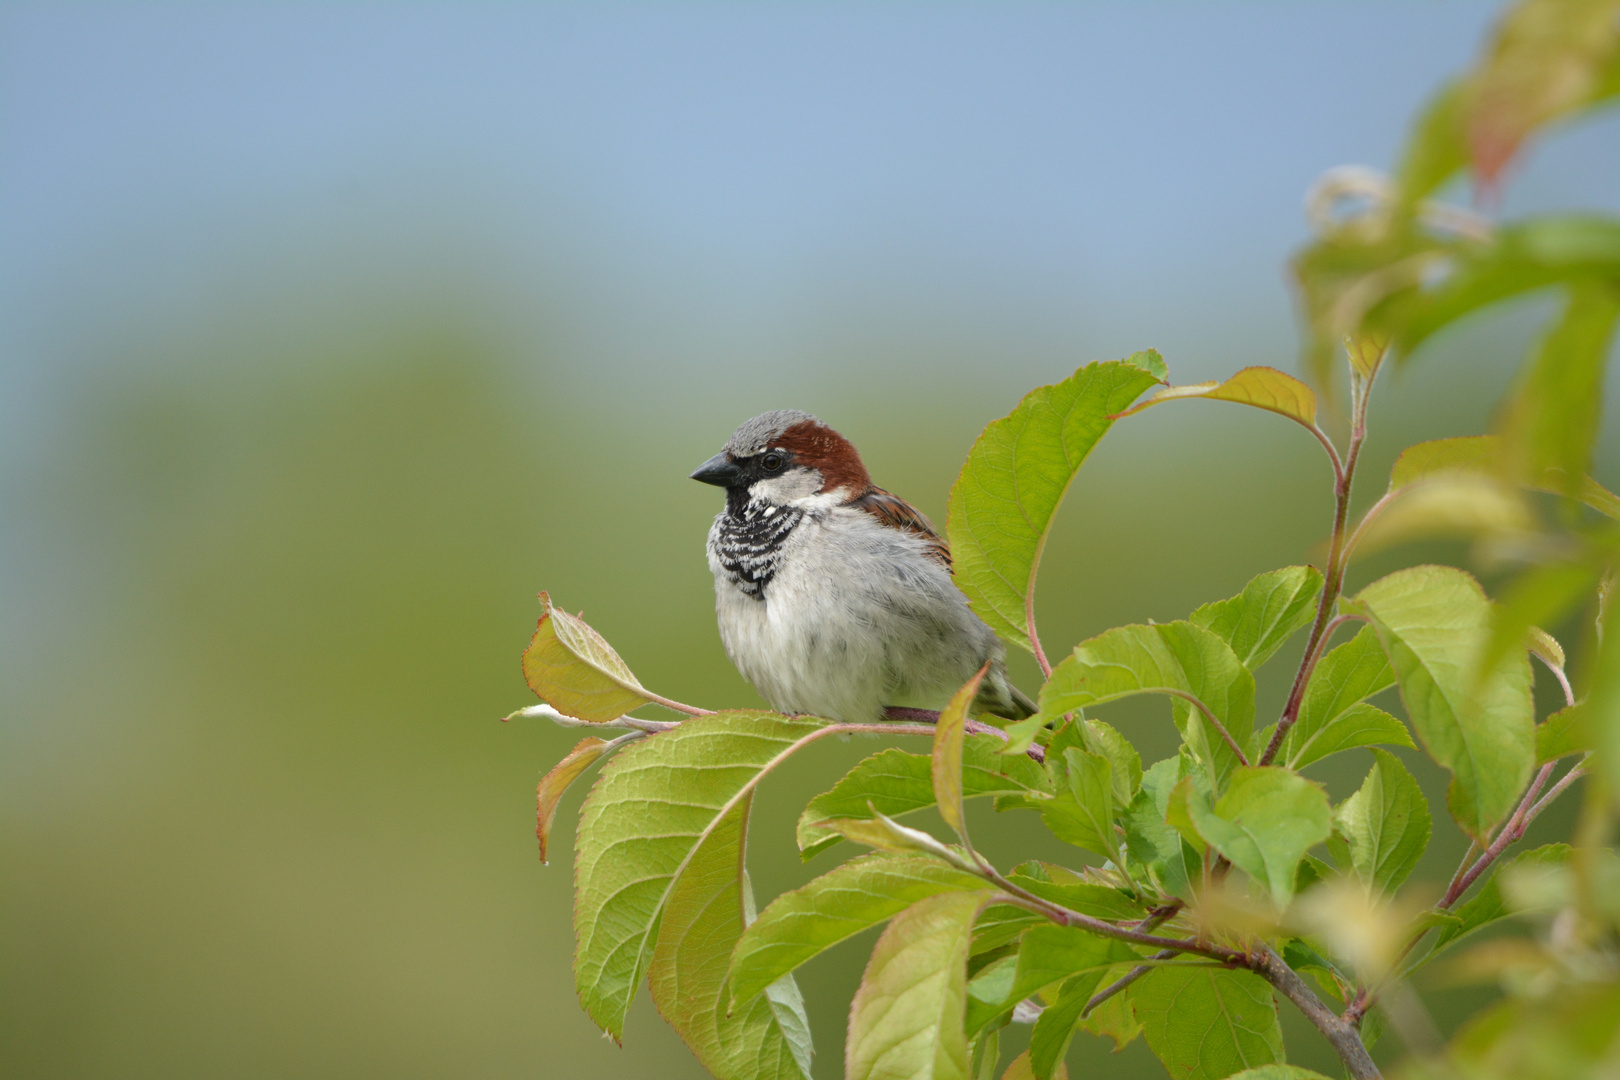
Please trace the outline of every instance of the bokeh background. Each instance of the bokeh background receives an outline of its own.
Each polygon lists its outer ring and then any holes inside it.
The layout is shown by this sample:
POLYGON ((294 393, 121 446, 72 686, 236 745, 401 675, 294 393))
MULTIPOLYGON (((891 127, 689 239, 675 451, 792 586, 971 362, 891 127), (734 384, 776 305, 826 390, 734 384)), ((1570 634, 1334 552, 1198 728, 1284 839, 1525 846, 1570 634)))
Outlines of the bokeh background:
MULTIPOLYGON (((757 703, 719 649, 701 543, 718 494, 684 478, 743 419, 771 407, 811 409, 855 440, 877 479, 942 521, 949 483, 981 425, 1083 362, 1157 346, 1180 382, 1216 377, 1250 363, 1297 367, 1285 258, 1305 237, 1300 197, 1322 169, 1349 161, 1389 167, 1414 109, 1478 47, 1492 4, 351 5, 7 4, 0 12, 0 1054, 7 1077, 695 1077, 701 1072, 642 998, 617 1049, 577 1010, 570 977, 570 826, 584 786, 564 802, 552 866, 535 857, 532 788, 577 735, 495 718, 532 701, 517 667, 543 588, 602 630, 651 687, 708 707, 757 703)), ((1072 493, 1049 552, 1040 612, 1049 649, 1127 621, 1175 618, 1274 566, 1310 559, 1328 524, 1328 472, 1313 444, 1281 419, 1196 402, 1146 413, 1110 435, 1072 493)), ((1535 301, 1453 332, 1379 387, 1361 494, 1376 495, 1393 454, 1411 440, 1480 431, 1544 308, 1535 301)), ((1500 211, 1620 206, 1620 126, 1612 116, 1547 140, 1521 168, 1500 211)), ((800 866, 790 840, 795 810, 877 742, 824 746, 764 788, 751 857, 762 897, 792 887, 845 853, 800 866)), ((871 938, 823 956, 803 972, 824 1078, 839 1074, 843 1014, 871 938)), ((1139 1043, 1118 1057, 1082 1035, 1070 1063, 1118 1077, 1163 1075, 1139 1043)), ((1151 703, 1110 713, 1153 758, 1173 749, 1165 711, 1151 703)), ((1057 852, 981 807, 981 842, 1005 860, 1057 852)), ((1446 1027, 1490 992, 1428 986, 1427 999, 1446 1027)), ((1437 546, 1389 553, 1356 570, 1359 581, 1417 558, 1465 556, 1437 546)), ((1424 874, 1444 880, 1463 844, 1440 824, 1424 874)), ((1300 1064, 1331 1060, 1284 1006, 1300 1064)), ((1359 780, 1360 759, 1320 772, 1339 798, 1359 780)), ((1612 440, 1598 474, 1620 479, 1612 440)), ((1436 796, 1443 778, 1409 755, 1436 796)), ((1280 660, 1262 702, 1279 703, 1280 660)))

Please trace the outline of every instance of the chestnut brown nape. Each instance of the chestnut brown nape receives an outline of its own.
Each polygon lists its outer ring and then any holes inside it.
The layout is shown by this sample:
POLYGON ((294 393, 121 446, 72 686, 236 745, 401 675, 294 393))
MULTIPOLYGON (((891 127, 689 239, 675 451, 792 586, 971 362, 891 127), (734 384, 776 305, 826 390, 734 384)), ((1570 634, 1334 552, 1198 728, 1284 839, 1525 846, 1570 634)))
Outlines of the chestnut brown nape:
POLYGON ((818 421, 805 420, 788 427, 771 444, 792 453, 795 463, 817 469, 823 476, 822 493, 842 488, 847 490, 852 498, 865 494, 872 486, 871 479, 854 446, 840 434, 818 421))

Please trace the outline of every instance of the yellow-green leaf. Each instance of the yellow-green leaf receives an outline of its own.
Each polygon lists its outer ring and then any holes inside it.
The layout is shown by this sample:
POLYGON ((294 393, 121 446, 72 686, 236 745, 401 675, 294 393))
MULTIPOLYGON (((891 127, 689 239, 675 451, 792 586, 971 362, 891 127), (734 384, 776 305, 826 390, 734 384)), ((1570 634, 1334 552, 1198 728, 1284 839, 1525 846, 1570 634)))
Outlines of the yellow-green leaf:
POLYGON ((966 965, 974 918, 993 892, 948 892, 920 900, 893 919, 877 942, 852 1003, 846 1045, 845 1077, 853 1080, 967 1080, 969 1063, 964 1025, 966 1006, 966 965))
POLYGON ((940 815, 957 834, 965 839, 966 831, 963 801, 963 744, 965 723, 981 682, 990 665, 988 661, 953 696, 939 715, 936 725, 931 761, 932 783, 940 815))
POLYGON ((811 1049, 808 1023, 801 996, 791 977, 786 975, 741 1008, 730 1009, 726 981, 731 952, 753 907, 742 859, 751 795, 736 803, 694 849, 684 872, 676 879, 666 901, 648 974, 650 991, 658 1011, 717 1080, 809 1080, 811 1049))
POLYGON ((1076 472, 1113 422, 1112 417, 1129 406, 1146 389, 1167 379, 1164 362, 1150 349, 1123 360, 1089 364, 1062 382, 1031 391, 1009 415, 988 425, 973 446, 950 495, 947 524, 956 581, 976 613, 1006 639, 1034 651, 1028 630, 1033 620, 1035 580, 1053 516, 1076 472))
POLYGON ((1285 416, 1309 428, 1315 428, 1317 404, 1314 393, 1308 386, 1296 378, 1271 367, 1254 366, 1245 368, 1226 380, 1167 387, 1148 399, 1119 414, 1117 418, 1134 414, 1151 406, 1174 400, 1199 398, 1245 404, 1285 416))
POLYGON ((583 620, 553 607, 548 594, 538 594, 544 610, 536 631, 523 656, 523 671, 527 684, 543 700, 565 715, 593 722, 611 721, 654 699, 606 641, 583 620))
POLYGON ((1221 1080, 1240 1070, 1281 1062, 1284 1055, 1282 1034, 1270 985, 1252 972, 1205 967, 1170 965, 1153 969, 1127 991, 1144 1029, 1148 1044, 1174 1080, 1221 1080))
POLYGON ((1498 666, 1476 677, 1475 664, 1488 631, 1492 605, 1476 581, 1467 573, 1450 567, 1422 566, 1399 571, 1367 586, 1347 607, 1370 616, 1394 670, 1410 721, 1431 757, 1453 774, 1448 793, 1448 808, 1465 832, 1479 840, 1510 812, 1527 782, 1535 760, 1534 717, 1528 657, 1522 651, 1504 658, 1498 666))

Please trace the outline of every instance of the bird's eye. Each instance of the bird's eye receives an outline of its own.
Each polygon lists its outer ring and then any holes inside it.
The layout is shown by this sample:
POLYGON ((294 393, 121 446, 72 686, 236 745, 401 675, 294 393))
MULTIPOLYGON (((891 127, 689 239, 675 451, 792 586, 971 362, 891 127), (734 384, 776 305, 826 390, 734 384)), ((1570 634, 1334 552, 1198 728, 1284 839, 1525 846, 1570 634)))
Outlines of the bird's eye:
POLYGON ((773 451, 765 454, 761 460, 761 466, 764 471, 772 473, 779 471, 786 462, 782 454, 773 451))

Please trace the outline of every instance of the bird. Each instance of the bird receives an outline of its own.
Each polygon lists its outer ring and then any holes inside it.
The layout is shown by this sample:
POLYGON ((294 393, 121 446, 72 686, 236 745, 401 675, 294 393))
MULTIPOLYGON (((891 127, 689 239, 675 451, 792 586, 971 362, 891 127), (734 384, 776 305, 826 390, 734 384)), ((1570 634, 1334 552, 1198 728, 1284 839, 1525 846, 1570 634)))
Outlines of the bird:
POLYGON ((736 429, 720 452, 691 472, 691 479, 724 488, 727 502, 707 535, 707 559, 715 580, 717 621, 725 652, 745 678, 780 713, 819 716, 844 723, 873 723, 887 718, 889 708, 939 710, 982 667, 988 667, 970 711, 1016 720, 1035 714, 1037 706, 1007 678, 1004 642, 972 610, 952 578, 950 548, 926 516, 900 498, 874 485, 856 449, 847 439, 808 412, 778 409, 752 418, 736 429))

